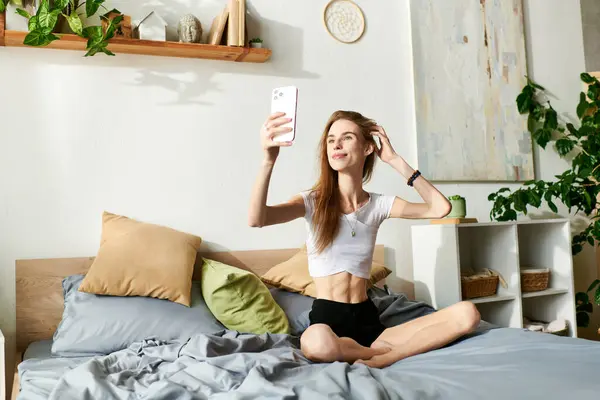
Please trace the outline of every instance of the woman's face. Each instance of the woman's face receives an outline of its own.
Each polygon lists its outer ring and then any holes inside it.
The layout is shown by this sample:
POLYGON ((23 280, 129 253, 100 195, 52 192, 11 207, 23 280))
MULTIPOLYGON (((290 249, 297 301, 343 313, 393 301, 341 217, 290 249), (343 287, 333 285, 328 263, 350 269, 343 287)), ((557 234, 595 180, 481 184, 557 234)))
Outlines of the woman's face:
POLYGON ((354 169, 362 172, 365 159, 371 152, 369 147, 366 143, 358 125, 353 122, 348 120, 340 119, 332 124, 326 139, 328 160, 332 169, 339 172, 354 169))

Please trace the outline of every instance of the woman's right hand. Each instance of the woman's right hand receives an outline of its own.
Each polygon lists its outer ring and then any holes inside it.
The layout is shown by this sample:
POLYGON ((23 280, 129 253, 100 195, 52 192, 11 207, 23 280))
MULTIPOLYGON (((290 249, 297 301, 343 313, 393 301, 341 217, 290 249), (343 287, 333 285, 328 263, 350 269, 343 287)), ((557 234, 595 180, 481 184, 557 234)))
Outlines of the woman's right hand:
POLYGON ((272 163, 274 163, 279 153, 280 146, 288 147, 292 145, 292 142, 279 142, 272 140, 278 135, 291 132, 293 128, 289 127, 282 127, 282 125, 292 121, 292 118, 284 118, 285 113, 281 112, 277 112, 269 116, 263 125, 260 132, 261 136, 261 143, 263 150, 265 153, 265 161, 272 163))

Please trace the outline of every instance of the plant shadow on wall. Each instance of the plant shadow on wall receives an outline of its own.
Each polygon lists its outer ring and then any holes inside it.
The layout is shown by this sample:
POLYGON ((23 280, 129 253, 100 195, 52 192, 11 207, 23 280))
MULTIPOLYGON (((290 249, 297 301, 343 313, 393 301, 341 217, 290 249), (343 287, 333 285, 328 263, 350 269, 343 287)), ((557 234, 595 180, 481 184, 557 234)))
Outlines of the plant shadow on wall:
MULTIPOLYGON (((516 99, 519 112, 528 116, 527 128, 535 142, 544 149, 551 143, 560 156, 570 161, 571 167, 559 175, 555 175, 556 181, 533 180, 525 182, 523 186, 512 192, 507 187, 489 195, 488 200, 494 202, 489 216, 492 220, 505 221, 517 219, 517 213, 527 214, 529 206, 539 208, 545 202, 552 212, 558 213, 556 202, 564 204, 569 212, 585 218, 586 223, 578 229, 572 240, 572 255, 579 254, 587 243, 593 247, 600 242, 600 215, 597 211, 600 207, 600 82, 588 73, 582 73, 580 77, 587 86, 587 92, 581 92, 577 108, 578 126, 570 122, 563 124, 547 97, 545 88, 527 78, 527 84, 516 99)), ((576 308, 577 326, 588 327, 590 322, 590 315, 593 311, 593 302, 600 306, 600 280, 596 279, 588 285, 587 291, 576 293, 576 308)))
MULTIPOLYGON (((261 37, 265 42, 265 46, 273 51, 271 59, 265 63, 245 63, 203 60, 192 60, 198 64, 198 72, 190 70, 190 63, 175 59, 152 60, 152 68, 139 69, 134 84, 138 86, 162 88, 177 94, 177 98, 164 104, 169 105, 187 104, 194 103, 207 105, 206 102, 197 99, 210 91, 220 91, 219 85, 212 80, 215 75, 224 74, 251 76, 261 76, 307 79, 316 79, 320 76, 316 73, 303 70, 303 59, 304 47, 302 29, 261 17, 257 10, 248 1, 246 20, 248 38, 261 37), (186 76, 185 80, 176 78, 175 75, 186 76)), ((161 2, 152 2, 154 8, 167 10, 173 8, 161 2)), ((166 20, 176 21, 180 14, 165 11, 166 20)), ((222 2, 213 10, 215 15, 221 11, 222 2)), ((211 21, 203 18, 202 25, 207 26, 211 21)), ((239 89, 240 93, 245 83, 241 82, 239 89)))
MULTIPOLYGON (((133 68, 142 65, 136 72, 134 81, 123 83, 135 86, 162 88, 173 94, 173 98, 164 101, 161 105, 180 105, 185 104, 208 105, 212 104, 202 96, 222 90, 214 78, 221 74, 282 78, 319 79, 319 74, 303 70, 304 39, 301 28, 292 26, 273 20, 263 18, 251 3, 247 2, 246 26, 249 38, 260 37, 265 41, 264 45, 272 50, 272 58, 265 63, 252 63, 199 59, 189 59, 123 54, 107 57, 101 49, 91 57, 83 57, 87 53, 83 52, 75 57, 53 57, 51 62, 73 66, 89 66, 110 68, 127 66, 133 68)), ((94 0, 100 5, 93 18, 97 19, 109 9, 115 8, 125 15, 132 15, 132 20, 138 20, 140 16, 155 10, 168 22, 167 40, 177 40, 177 23, 184 14, 191 12, 201 20, 203 29, 204 44, 213 18, 222 12, 225 1, 208 1, 190 11, 189 1, 163 1, 159 0, 139 2, 117 1, 106 1, 94 0)), ((85 18, 86 6, 80 0, 79 12, 83 24, 91 23, 85 18)), ((106 49, 102 40, 99 47, 106 49)), ((244 89, 240 80, 240 92, 244 89)), ((34 55, 35 59, 40 55, 34 55)))

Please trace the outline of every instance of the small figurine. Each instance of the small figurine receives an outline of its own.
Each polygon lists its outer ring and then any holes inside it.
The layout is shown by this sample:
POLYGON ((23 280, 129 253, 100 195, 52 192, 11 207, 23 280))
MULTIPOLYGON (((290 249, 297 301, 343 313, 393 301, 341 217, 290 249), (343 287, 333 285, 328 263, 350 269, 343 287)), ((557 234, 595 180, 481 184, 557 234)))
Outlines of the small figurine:
POLYGON ((178 30, 179 42, 190 43, 200 43, 203 31, 202 29, 201 22, 195 16, 191 14, 187 14, 180 19, 178 26, 178 30))
POLYGON ((145 17, 136 27, 137 35, 139 39, 147 40, 162 41, 166 41, 166 33, 167 23, 157 12, 153 11, 145 17))

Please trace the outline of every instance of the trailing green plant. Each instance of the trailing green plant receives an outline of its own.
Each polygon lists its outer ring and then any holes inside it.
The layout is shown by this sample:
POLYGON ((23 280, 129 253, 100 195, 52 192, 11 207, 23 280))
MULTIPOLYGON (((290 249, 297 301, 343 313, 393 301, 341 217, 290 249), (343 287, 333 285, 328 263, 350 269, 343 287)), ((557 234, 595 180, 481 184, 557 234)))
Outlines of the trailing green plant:
MULTIPOLYGON (((103 4, 106 0, 88 0, 80 3, 76 0, 55 0, 51 3, 47 0, 40 0, 36 15, 31 15, 25 10, 21 8, 16 9, 17 13, 28 20, 28 33, 24 40, 24 45, 39 47, 47 46, 54 41, 60 40, 61 33, 56 32, 56 27, 60 17, 64 17, 73 33, 87 40, 85 56, 93 56, 100 52, 110 56, 115 56, 108 48, 109 40, 113 38, 118 27, 124 17, 118 10, 114 9, 100 15, 100 19, 106 21, 107 29, 103 29, 102 25, 96 26, 92 25, 84 27, 82 15, 89 18, 95 15, 101 8, 106 9, 103 4), (107 17, 112 12, 119 14, 113 18, 107 17), (80 14, 79 9, 85 4, 85 11, 80 14)), ((0 12, 4 11, 9 1, 17 5, 22 5, 21 0, 0 0, 0 12)))
MULTIPOLYGON (((572 255, 578 254, 586 243, 592 246, 596 243, 600 243, 600 218, 597 199, 600 192, 600 82, 588 73, 582 73, 579 78, 588 85, 586 92, 581 92, 576 111, 578 119, 577 127, 573 124, 560 122, 558 115, 545 94, 546 89, 529 79, 516 100, 519 113, 527 116, 527 128, 536 144, 545 149, 551 144, 560 156, 570 161, 570 168, 559 175, 555 175, 556 180, 530 180, 514 191, 504 187, 488 196, 488 200, 493 203, 490 213, 491 220, 504 221, 517 220, 517 213, 527 214, 528 207, 539 208, 545 203, 554 213, 559 212, 556 203, 561 202, 570 212, 589 217, 589 225, 572 238, 572 255)), ((596 280, 589 285, 587 292, 576 293, 576 308, 577 326, 588 327, 593 308, 590 296, 596 304, 600 306, 600 280, 596 280)))

